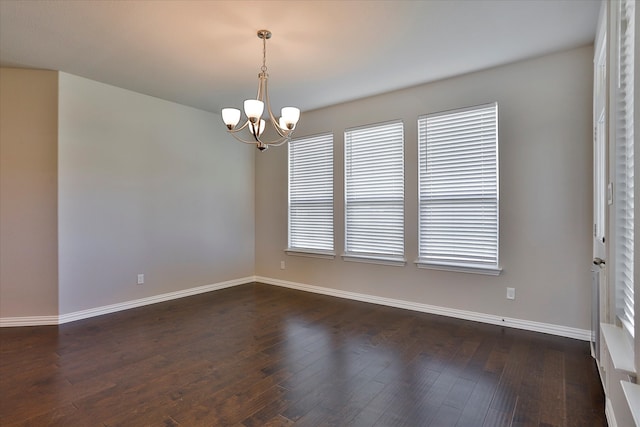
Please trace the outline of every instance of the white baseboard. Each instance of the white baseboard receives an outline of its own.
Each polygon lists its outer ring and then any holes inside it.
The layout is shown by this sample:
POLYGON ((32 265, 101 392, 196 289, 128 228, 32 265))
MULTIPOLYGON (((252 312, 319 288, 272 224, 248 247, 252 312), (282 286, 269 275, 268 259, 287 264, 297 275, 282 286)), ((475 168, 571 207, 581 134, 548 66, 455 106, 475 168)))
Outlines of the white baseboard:
POLYGON ((252 276, 208 285, 201 286, 173 292, 156 295, 140 299, 80 311, 61 315, 59 317, 59 324, 61 324, 92 317, 115 312, 162 302, 163 302, 226 288, 248 283, 254 280, 252 276))
POLYGON ((0 327, 12 327, 35 326, 58 325, 58 315, 51 315, 49 316, 34 316, 16 317, 12 317, 0 318, 0 327))
POLYGON ((256 276, 255 281, 267 284, 321 294, 365 302, 445 316, 491 324, 544 333, 587 341, 591 340, 591 331, 587 330, 558 325, 505 317, 463 310, 449 308, 413 302, 387 298, 345 291, 264 277, 256 276))
POLYGON ((101 315, 181 298, 253 282, 257 282, 309 292, 364 302, 428 313, 491 324, 544 333, 587 341, 591 340, 591 331, 551 324, 498 316, 407 301, 351 292, 311 285, 259 276, 248 277, 152 296, 140 299, 54 316, 40 316, 0 318, 0 327, 57 325, 101 315))
POLYGON ((48 316, 14 317, 0 318, 0 327, 38 326, 49 325, 57 325, 110 313, 172 300, 226 288, 248 283, 254 281, 254 276, 248 277, 221 282, 153 296, 124 302, 60 315, 48 316))
POLYGON ((607 421, 608 426, 611 427, 617 427, 617 423, 614 412, 612 403, 610 398, 606 398, 605 401, 605 414, 607 421))

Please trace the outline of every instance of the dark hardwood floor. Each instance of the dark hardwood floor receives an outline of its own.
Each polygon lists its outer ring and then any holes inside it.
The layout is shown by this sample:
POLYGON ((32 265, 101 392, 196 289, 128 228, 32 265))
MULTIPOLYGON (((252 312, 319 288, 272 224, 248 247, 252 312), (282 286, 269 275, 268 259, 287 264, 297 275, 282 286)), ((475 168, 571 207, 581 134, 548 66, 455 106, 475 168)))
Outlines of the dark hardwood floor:
POLYGON ((377 426, 606 426, 602 389, 586 342, 300 292, 261 284, 251 284, 52 327, 0 328, 0 424, 4 426, 377 426))

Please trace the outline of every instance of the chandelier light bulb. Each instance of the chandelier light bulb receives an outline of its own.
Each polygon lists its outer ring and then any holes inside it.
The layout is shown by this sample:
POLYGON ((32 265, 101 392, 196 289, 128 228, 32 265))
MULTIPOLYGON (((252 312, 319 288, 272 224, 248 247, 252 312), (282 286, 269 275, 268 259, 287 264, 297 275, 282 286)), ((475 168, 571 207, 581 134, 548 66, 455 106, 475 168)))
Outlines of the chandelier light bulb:
POLYGON ((295 107, 283 107, 281 110, 281 118, 285 125, 285 128, 289 130, 293 130, 299 119, 300 115, 300 110, 295 107))
POLYGON ((223 121, 229 130, 234 129, 237 124, 238 124, 240 120, 241 114, 240 110, 233 108, 223 108, 222 111, 222 117, 223 121))
POLYGON ((245 114, 252 123, 257 122, 261 117, 264 110, 264 103, 259 100, 250 99, 244 101, 244 108, 245 114))

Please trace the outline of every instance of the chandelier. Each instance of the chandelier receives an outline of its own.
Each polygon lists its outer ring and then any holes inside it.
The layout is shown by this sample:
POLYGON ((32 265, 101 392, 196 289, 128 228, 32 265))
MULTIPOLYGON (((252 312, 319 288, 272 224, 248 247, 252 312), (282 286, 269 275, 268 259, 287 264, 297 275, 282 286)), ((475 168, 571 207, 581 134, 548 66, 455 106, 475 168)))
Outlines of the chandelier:
POLYGON ((290 140, 300 115, 300 110, 295 107, 282 107, 281 112, 281 117, 276 119, 271 108, 267 87, 268 76, 266 62, 266 40, 271 38, 272 34, 269 30, 258 30, 257 35, 263 42, 263 62, 260 70, 257 95, 256 99, 249 99, 244 101, 244 112, 247 119, 242 125, 238 127, 241 117, 241 110, 234 108, 222 108, 222 119, 227 127, 228 132, 238 140, 248 144, 254 144, 261 152, 271 146, 279 146, 290 140), (266 121, 262 117, 266 106, 267 119, 275 132, 274 139, 269 141, 264 139, 265 135, 266 121), (244 134, 250 139, 244 139, 240 134, 246 127, 249 131, 244 134))

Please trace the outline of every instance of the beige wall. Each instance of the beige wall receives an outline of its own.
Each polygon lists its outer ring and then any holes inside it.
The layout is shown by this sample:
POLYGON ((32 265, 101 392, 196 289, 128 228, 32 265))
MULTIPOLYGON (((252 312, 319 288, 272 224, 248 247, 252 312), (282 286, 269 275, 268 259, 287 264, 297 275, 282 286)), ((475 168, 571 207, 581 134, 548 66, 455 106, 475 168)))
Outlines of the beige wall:
POLYGON ((253 275, 254 267, 254 153, 252 147, 236 142, 226 134, 220 116, 60 72, 59 133, 59 223, 60 313, 64 314, 253 275), (136 285, 137 273, 145 273, 145 285, 136 285))
POLYGON ((58 310, 57 203, 57 132, 58 72, 48 71, 0 68, 0 317, 45 316, 56 315, 58 310))
POLYGON ((288 256, 283 252, 287 244, 287 150, 269 150, 256 156, 256 275, 370 295, 584 329, 590 329, 590 295, 592 160, 591 107, 593 47, 584 47, 560 53, 306 113, 301 119, 297 137, 333 130, 335 145, 335 232, 336 252, 341 255, 344 248, 343 133, 346 128, 402 118, 405 125, 405 250, 408 263, 404 268, 343 261, 339 256, 333 260, 288 256), (419 269, 412 263, 417 257, 417 117, 422 114, 492 102, 499 103, 500 193, 500 263, 504 269, 500 277, 419 269), (516 301, 510 301, 505 298, 506 287, 516 287, 516 301), (286 260, 286 270, 280 270, 280 260, 286 260))

